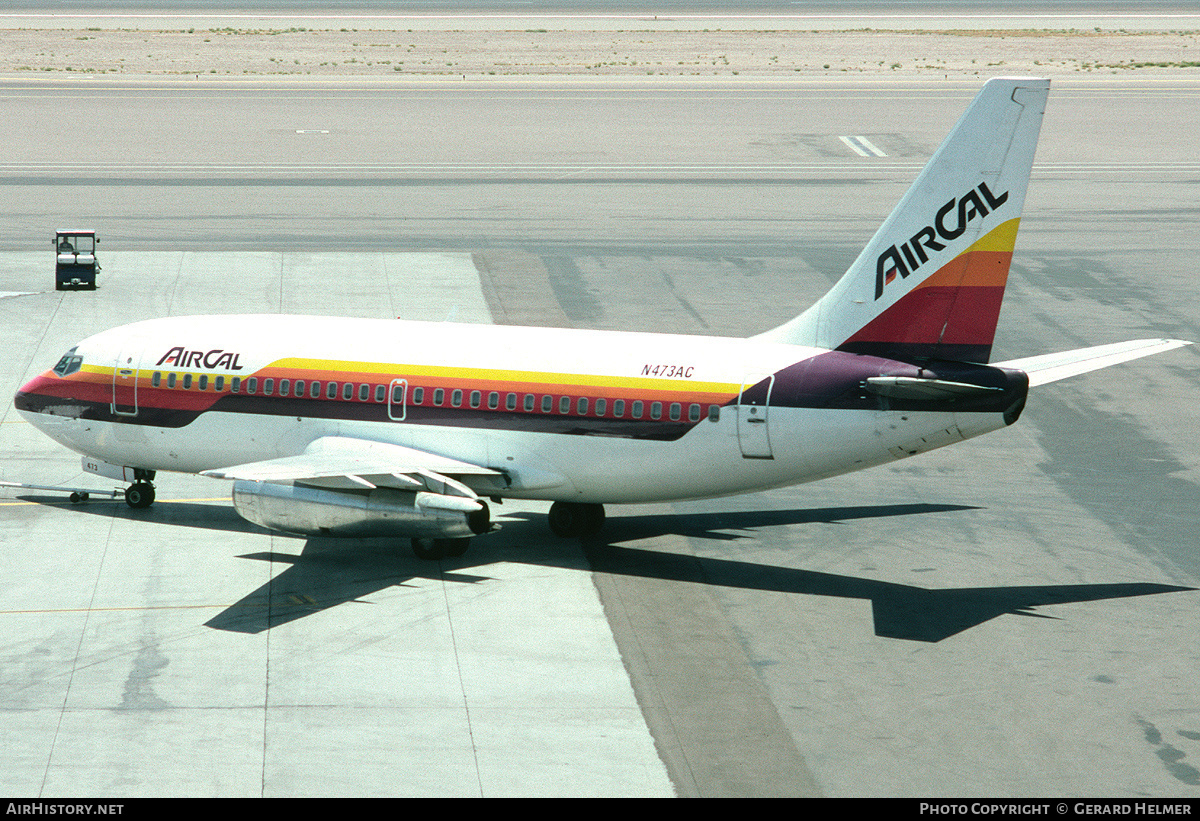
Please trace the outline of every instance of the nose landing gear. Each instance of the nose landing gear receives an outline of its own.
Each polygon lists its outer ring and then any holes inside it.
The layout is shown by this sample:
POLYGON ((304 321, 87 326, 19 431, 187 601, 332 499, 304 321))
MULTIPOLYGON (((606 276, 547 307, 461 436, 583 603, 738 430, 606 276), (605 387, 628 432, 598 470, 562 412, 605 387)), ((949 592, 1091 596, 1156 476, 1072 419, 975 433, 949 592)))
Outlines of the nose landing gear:
POLYGON ((138 509, 142 509, 150 507, 153 503, 155 499, 155 493, 154 486, 148 481, 136 481, 125 490, 125 501, 131 508, 138 509))

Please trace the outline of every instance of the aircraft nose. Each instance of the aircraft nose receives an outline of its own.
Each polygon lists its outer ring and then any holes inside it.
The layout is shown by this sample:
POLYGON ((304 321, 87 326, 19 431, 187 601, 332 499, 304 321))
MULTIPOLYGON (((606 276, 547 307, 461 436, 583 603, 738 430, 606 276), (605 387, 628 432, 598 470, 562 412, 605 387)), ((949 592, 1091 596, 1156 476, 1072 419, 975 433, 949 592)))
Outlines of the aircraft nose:
POLYGON ((45 386, 49 380, 43 375, 34 378, 20 388, 16 393, 13 401, 15 409, 24 415, 31 414, 39 414, 43 412, 46 400, 50 398, 45 391, 45 386))
POLYGON ((38 380, 36 379, 27 383, 18 389, 14 397, 14 407, 18 410, 30 410, 31 395, 36 391, 36 384, 38 380))

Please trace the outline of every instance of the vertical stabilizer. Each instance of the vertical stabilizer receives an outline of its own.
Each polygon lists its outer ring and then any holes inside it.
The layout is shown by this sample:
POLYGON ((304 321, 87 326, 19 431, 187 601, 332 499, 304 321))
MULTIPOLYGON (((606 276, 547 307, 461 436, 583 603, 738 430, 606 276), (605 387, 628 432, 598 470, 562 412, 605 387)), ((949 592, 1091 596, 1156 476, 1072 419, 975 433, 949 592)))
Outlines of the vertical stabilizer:
POLYGON ((821 300, 795 319, 756 338, 896 358, 933 358, 977 362, 988 362, 1049 88, 1049 80, 1029 78, 996 78, 988 81, 877 233, 841 279, 821 300))

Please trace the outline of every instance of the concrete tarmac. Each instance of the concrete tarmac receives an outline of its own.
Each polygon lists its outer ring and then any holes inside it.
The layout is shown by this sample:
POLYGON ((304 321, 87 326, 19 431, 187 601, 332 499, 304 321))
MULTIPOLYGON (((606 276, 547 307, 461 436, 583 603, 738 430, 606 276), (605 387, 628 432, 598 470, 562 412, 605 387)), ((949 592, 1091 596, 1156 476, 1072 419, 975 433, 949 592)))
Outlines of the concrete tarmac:
MULTIPOLYGON (((600 536, 572 544, 549 537, 539 507, 504 505, 505 528, 475 542, 466 557, 429 566, 388 541, 297 540, 256 530, 233 514, 221 483, 163 474, 155 508, 139 513, 106 501, 74 506, 43 493, 9 494, 0 515, 4 573, 0 699, 16 728, 2 775, 7 793, 44 795, 628 795, 1193 796, 1200 785, 1200 702, 1195 693, 1197 592, 1197 524, 1197 353, 1187 348, 1036 390, 1017 426, 960 446, 815 485, 703 502, 612 509, 600 536)), ((758 332, 793 316, 825 291, 861 248, 974 94, 974 83, 926 81, 811 83, 208 84, 187 92, 155 83, 5 84, 10 150, 0 166, 0 310, 6 351, 3 398, 86 334, 147 316, 276 310, 736 335, 758 332), (102 287, 95 294, 52 291, 50 232, 66 221, 101 230, 102 287), (49 126, 102 110, 80 152, 82 127, 57 139, 49 126), (863 137, 880 152, 862 156, 840 137, 863 137)), ((1194 129, 1198 83, 1179 81, 1054 84, 997 340, 997 359, 1156 335, 1197 339, 1194 129)), ((6 397, 0 427, 0 479, 38 483, 83 483, 78 460, 18 421, 6 397)))

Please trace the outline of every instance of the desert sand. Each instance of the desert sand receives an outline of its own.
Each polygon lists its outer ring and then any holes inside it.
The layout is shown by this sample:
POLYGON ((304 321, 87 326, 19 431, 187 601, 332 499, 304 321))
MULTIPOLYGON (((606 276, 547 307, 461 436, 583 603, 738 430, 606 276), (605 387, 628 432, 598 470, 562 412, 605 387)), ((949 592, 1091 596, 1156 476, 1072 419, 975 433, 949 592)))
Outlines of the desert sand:
POLYGON ((882 76, 1033 74, 1045 76, 1200 76, 1200 32, 1041 31, 916 31, 680 30, 660 31, 506 30, 232 29, 137 30, 40 28, 0 30, 0 74, 10 77, 98 75, 159 78, 266 77, 459 77, 464 78, 560 76, 605 77, 665 76, 676 77, 837 78, 859 75, 882 76))

